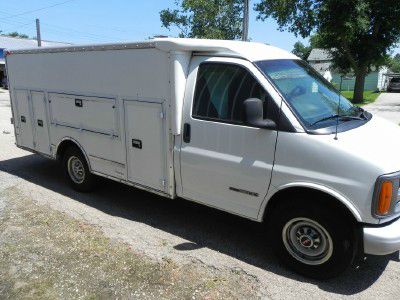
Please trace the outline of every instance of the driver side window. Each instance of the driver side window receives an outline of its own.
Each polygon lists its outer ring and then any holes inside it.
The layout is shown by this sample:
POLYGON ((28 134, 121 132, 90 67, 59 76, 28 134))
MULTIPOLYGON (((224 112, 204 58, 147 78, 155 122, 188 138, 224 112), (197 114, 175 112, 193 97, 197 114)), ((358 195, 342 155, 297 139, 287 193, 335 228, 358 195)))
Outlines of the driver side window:
POLYGON ((199 66, 192 115, 196 118, 215 121, 227 122, 237 124, 243 124, 245 120, 244 115, 243 102, 249 98, 257 98, 262 100, 264 105, 264 118, 266 118, 272 102, 270 97, 254 77, 244 68, 233 64, 211 63, 204 63, 199 66))

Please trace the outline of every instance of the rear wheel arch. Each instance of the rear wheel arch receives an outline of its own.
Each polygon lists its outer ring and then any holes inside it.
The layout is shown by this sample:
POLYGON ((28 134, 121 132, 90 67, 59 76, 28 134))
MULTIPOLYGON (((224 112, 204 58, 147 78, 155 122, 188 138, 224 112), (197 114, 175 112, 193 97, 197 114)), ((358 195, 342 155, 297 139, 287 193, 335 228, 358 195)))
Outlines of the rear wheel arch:
POLYGON ((91 167, 90 162, 86 153, 81 145, 75 140, 71 138, 65 138, 58 144, 56 154, 56 158, 58 161, 62 161, 64 155, 66 150, 71 147, 74 147, 80 150, 80 151, 83 155, 85 158, 85 159, 90 171, 91 171, 91 167))

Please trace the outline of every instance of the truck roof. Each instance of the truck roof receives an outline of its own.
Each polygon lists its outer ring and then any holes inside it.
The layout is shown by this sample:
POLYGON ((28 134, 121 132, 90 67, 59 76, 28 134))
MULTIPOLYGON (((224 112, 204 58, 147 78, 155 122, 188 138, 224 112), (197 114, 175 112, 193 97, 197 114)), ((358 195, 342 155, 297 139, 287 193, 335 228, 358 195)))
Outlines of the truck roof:
POLYGON ((295 55, 282 49, 269 45, 261 43, 226 40, 191 39, 179 38, 167 38, 163 39, 156 39, 157 48, 167 51, 180 51, 203 52, 215 52, 227 55, 238 56, 246 59, 252 61, 267 59, 298 59, 295 55))
POLYGON ((19 49, 7 49, 8 54, 25 54, 46 53, 69 52, 96 51, 135 49, 142 49, 155 48, 165 52, 178 51, 202 53, 211 53, 220 55, 240 57, 252 61, 275 59, 298 59, 298 57, 289 52, 276 47, 261 43, 237 41, 223 40, 195 39, 181 38, 158 38, 140 42, 113 43, 109 44, 75 45, 65 46, 19 49))

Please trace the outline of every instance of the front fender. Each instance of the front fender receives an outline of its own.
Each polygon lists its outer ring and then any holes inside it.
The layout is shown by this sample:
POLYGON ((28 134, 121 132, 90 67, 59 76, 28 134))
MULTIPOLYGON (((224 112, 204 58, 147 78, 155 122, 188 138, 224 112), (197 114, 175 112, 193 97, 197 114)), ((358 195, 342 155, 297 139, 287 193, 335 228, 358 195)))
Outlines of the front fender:
POLYGON ((261 206, 258 216, 258 221, 262 222, 265 212, 267 206, 269 202, 275 194, 282 191, 286 189, 295 188, 304 188, 319 191, 331 196, 339 201, 348 208, 351 213, 358 222, 362 222, 362 218, 360 212, 352 202, 344 196, 338 192, 326 186, 318 184, 307 182, 293 182, 277 187, 271 185, 269 190, 261 206))

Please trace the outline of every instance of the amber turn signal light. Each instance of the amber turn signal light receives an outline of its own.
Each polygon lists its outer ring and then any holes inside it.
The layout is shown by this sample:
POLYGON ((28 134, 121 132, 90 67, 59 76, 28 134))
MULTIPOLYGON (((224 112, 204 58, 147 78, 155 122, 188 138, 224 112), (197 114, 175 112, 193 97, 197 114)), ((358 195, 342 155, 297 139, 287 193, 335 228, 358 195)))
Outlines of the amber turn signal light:
POLYGON ((380 215, 384 215, 388 214, 390 209, 392 198, 393 187, 393 183, 390 181, 384 181, 381 186, 381 192, 380 190, 379 200, 377 208, 377 213, 380 215))

